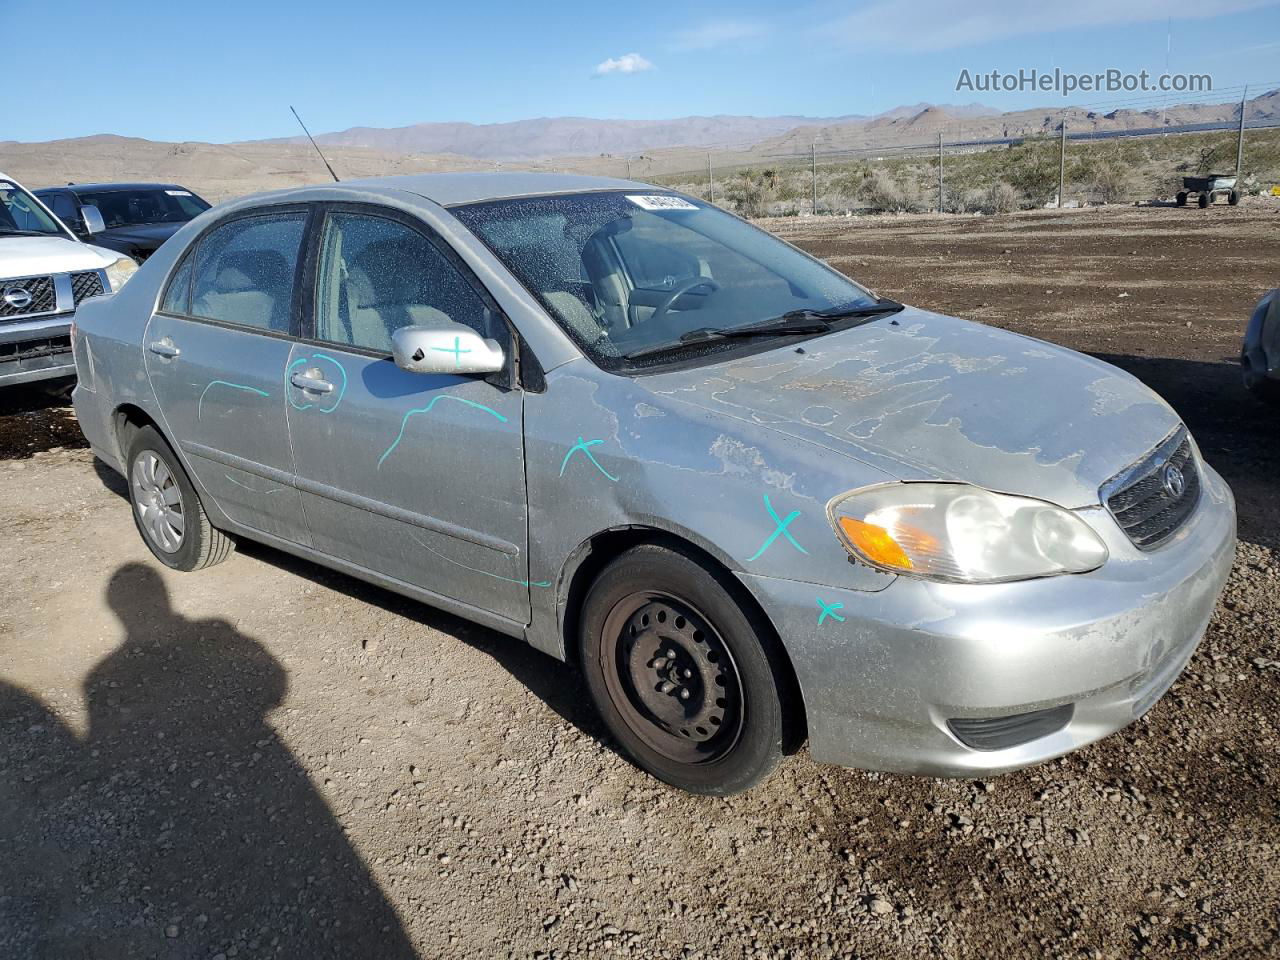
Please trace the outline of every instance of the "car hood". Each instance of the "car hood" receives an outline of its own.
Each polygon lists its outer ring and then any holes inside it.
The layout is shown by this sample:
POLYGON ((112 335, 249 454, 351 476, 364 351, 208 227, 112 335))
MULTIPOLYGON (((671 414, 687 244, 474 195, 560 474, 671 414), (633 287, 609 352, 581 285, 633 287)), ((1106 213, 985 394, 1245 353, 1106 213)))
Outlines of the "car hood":
POLYGON ((183 226, 186 222, 174 223, 140 224, 110 228, 97 236, 103 240, 128 243, 149 250, 157 248, 183 226))
POLYGON ((118 253, 59 236, 19 237, 0 236, 0 279, 29 277, 57 273, 105 268, 119 258, 118 253))
POLYGON ((985 325, 909 308, 898 314, 798 344, 717 364, 645 377, 649 388, 670 398, 754 422, 786 436, 809 441, 863 461, 903 480, 936 479, 974 483, 992 490, 1041 498, 1072 509, 1099 503, 1099 487, 1126 466, 1136 462, 1180 425, 1179 417, 1159 396, 1120 369, 1073 351, 985 325))

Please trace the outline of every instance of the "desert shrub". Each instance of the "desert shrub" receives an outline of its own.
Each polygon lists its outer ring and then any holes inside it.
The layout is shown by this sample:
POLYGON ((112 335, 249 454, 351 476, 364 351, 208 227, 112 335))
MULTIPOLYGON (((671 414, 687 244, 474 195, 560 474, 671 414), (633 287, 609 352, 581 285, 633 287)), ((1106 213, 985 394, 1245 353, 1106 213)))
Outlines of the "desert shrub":
POLYGON ((1015 188, 1003 180, 992 183, 984 190, 981 208, 982 212, 992 214, 1007 213, 1017 210, 1021 204, 1021 198, 1015 188))
POLYGON ((762 175, 748 169, 727 180, 724 185, 724 196, 738 212, 748 217, 760 217, 766 215, 769 207, 776 199, 776 175, 769 171, 762 175))
POLYGON ((987 186, 971 188, 964 191, 962 195, 954 195, 944 196, 944 201, 948 212, 995 214, 1013 212, 1021 207, 1021 197, 1015 189, 1004 181, 997 181, 987 186))
POLYGON ((1092 190, 1095 198, 1102 203, 1107 204, 1122 202, 1130 197, 1133 190, 1132 178, 1128 169, 1113 163, 1100 163, 1095 167, 1092 184, 1092 190))
POLYGON ((837 189, 829 189, 819 195, 819 209, 824 214, 844 214, 851 213, 860 206, 856 194, 837 189))
POLYGON ((913 180, 895 179, 884 171, 876 170, 870 178, 863 183, 860 197, 866 205, 875 212, 893 213, 922 211, 926 207, 921 199, 918 187, 913 180))

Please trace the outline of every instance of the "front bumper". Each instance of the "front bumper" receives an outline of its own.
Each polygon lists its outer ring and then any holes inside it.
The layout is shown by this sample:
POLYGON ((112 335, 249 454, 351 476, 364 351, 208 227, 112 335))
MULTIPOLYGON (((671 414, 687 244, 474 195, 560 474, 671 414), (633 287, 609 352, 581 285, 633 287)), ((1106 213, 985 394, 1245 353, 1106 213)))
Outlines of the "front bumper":
POLYGON ((1149 552, 1138 551, 1101 507, 1079 512, 1107 542, 1111 559, 1094 573, 994 585, 942 585, 900 576, 878 594, 834 589, 801 582, 746 575, 742 579, 771 617, 791 657, 806 705, 811 754, 819 761, 872 769, 935 776, 984 776, 1024 767, 1059 756, 1119 730, 1146 712, 1179 676, 1202 636, 1232 565, 1235 540, 1235 503, 1223 478, 1202 462, 1203 494, 1195 513, 1169 542, 1149 552), (963 742, 947 721, 1009 717, 1057 708, 1054 730, 1009 747, 977 750, 963 742), (825 608, 837 610, 817 623, 825 608))
POLYGON ((51 317, 34 320, 0 323, 0 386, 75 375, 76 370, 71 350, 70 338, 72 314, 59 314, 51 317))

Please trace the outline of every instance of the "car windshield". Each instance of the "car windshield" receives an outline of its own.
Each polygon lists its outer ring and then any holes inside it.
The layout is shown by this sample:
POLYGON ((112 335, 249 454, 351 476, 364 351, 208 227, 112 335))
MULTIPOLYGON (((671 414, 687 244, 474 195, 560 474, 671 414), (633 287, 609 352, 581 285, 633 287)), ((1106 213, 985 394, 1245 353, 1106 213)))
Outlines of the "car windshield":
POLYGON ((634 365, 642 355, 647 363, 705 355, 752 341, 750 336, 717 337, 718 332, 772 321, 875 307, 878 302, 868 291, 786 243, 712 205, 670 194, 634 191, 585 193, 491 201, 454 207, 450 211, 488 246, 597 364, 608 370, 634 365), (664 344, 673 344, 673 354, 663 353, 664 344))
POLYGON ((78 202, 83 206, 95 206, 101 212, 106 228, 155 223, 181 223, 192 219, 210 207, 208 203, 188 190, 176 187, 129 190, 117 190, 90 192, 77 192, 78 202))
POLYGON ((45 235, 66 236, 65 232, 55 219, 41 207, 31 194, 15 183, 0 178, 0 235, 45 235))

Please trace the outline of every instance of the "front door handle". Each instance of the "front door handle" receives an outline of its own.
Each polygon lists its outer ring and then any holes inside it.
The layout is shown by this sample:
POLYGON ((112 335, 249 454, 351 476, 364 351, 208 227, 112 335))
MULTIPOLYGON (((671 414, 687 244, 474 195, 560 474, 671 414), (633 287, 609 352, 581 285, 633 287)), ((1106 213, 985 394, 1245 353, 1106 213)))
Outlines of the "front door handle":
POLYGON ((304 373, 294 373, 290 379, 294 386, 307 391, 325 394, 330 393, 335 389, 334 384, 319 377, 308 376, 304 373))
POLYGON ((181 351, 173 342, 170 338, 166 337, 163 339, 149 343, 148 346, 149 351, 159 356, 170 359, 178 357, 181 351))

